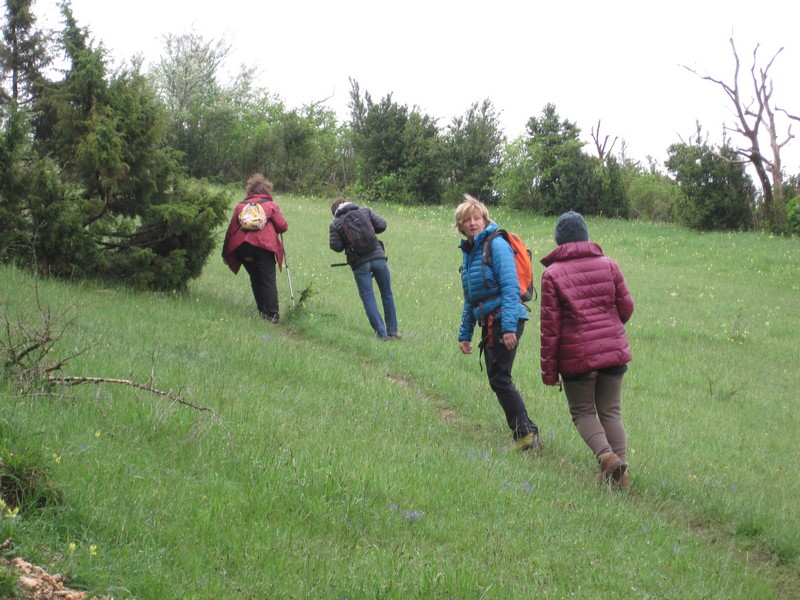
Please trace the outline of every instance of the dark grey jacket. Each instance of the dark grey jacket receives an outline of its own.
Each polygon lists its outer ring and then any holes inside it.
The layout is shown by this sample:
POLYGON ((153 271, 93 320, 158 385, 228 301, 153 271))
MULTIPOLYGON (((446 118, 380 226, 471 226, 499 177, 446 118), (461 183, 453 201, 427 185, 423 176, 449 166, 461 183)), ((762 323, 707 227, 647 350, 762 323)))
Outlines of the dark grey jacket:
POLYGON ((382 241, 378 243, 374 251, 368 255, 360 256, 347 247, 347 241, 341 225, 341 217, 352 210, 366 211, 377 235, 386 230, 387 226, 386 220, 367 207, 362 207, 354 202, 346 202, 337 209, 329 228, 329 247, 336 252, 345 252, 347 263, 354 269, 369 261, 379 259, 387 260, 382 241))

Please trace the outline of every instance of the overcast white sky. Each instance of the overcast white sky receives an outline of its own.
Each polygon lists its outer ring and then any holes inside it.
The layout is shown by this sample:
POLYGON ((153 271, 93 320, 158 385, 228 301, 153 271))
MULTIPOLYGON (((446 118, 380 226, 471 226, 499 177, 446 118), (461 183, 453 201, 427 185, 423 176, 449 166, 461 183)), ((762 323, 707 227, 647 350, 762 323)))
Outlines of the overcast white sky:
MULTIPOLYGON (((719 86, 700 79, 681 66, 686 65, 732 84, 734 60, 729 40, 733 36, 742 64, 741 90, 748 99, 752 87, 747 77, 756 43, 762 67, 783 46, 771 69, 776 104, 794 114, 800 114, 800 3, 784 0, 676 0, 656 3, 639 0, 539 2, 535 0, 408 0, 393 3, 370 0, 226 0, 222 2, 190 2, 183 0, 138 0, 132 3, 103 0, 71 0, 75 18, 120 61, 141 52, 147 63, 156 61, 162 53, 164 35, 195 32, 210 40, 226 39, 233 47, 229 68, 235 72, 240 64, 258 67, 261 84, 294 108, 323 100, 345 121, 351 77, 377 101, 391 92, 396 103, 417 107, 446 126, 453 117, 463 115, 471 104, 489 98, 500 113, 505 132, 511 139, 523 133, 529 117, 540 115, 545 104, 554 103, 561 118, 576 122, 586 142, 600 119, 602 135, 620 138, 614 150, 618 152, 624 139, 628 157, 644 161, 648 155, 663 164, 668 145, 693 136, 698 119, 714 145, 722 142, 722 123, 734 124, 727 97, 719 86)), ((790 173, 800 173, 800 122, 791 129, 798 137, 784 149, 784 165, 790 173)), ((34 9, 41 24, 57 22, 56 0, 35 0, 34 9)), ((790 121, 782 119, 779 131, 785 135, 790 121)))

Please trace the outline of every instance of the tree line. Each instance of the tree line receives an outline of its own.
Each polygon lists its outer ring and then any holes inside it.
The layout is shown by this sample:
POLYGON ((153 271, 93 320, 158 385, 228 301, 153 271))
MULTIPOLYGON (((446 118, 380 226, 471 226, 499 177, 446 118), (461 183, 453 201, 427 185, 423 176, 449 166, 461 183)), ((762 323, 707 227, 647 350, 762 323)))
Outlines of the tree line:
MULTIPOLYGON (((415 107, 397 103, 391 94, 376 100, 351 79, 348 122, 341 123, 323 101, 298 108, 286 106, 278 94, 257 86, 255 70, 243 67, 230 82, 220 83, 221 68, 231 49, 225 41, 207 40, 195 33, 165 36, 162 58, 146 72, 141 57, 133 57, 125 67, 112 67, 106 52, 77 21, 68 2, 61 4, 62 28, 54 33, 37 28, 31 0, 7 0, 0 56, 0 261, 23 264, 57 276, 109 278, 149 289, 178 289, 198 275, 216 244, 215 231, 226 218, 231 198, 217 184, 240 183, 255 171, 267 174, 280 192, 352 197, 360 200, 416 204, 455 204, 466 192, 487 202, 553 215, 572 209, 590 215, 674 222, 698 229, 763 229, 779 233, 800 233, 797 199, 798 177, 781 171, 779 149, 793 137, 790 126, 784 139, 778 139, 775 114, 798 120, 772 104, 769 65, 758 67, 756 53, 751 71, 761 112, 740 106, 741 122, 732 131, 749 141, 740 149, 727 136, 721 146, 711 145, 698 122, 694 136, 671 145, 663 169, 649 158, 646 165, 614 150, 616 142, 593 128, 594 152, 588 153, 577 124, 559 115, 556 105, 548 104, 528 120, 524 134, 510 141, 501 132, 498 112, 489 98, 475 103, 444 126, 415 107), (773 156, 767 159, 754 134, 762 125, 770 131, 773 156), (759 186, 747 174, 748 166, 756 167, 759 186)), ((733 85, 709 77, 740 103, 738 56, 732 42, 737 69, 733 85)))

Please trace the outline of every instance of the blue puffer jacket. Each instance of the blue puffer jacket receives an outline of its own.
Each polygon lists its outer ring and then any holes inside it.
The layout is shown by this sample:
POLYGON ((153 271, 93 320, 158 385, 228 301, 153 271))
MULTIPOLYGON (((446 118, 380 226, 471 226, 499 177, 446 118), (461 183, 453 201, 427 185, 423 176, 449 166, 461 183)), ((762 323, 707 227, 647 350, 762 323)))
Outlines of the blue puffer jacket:
POLYGON ((511 247, 501 236, 495 237, 491 245, 493 267, 483 264, 482 257, 482 248, 485 238, 498 229, 497 223, 491 223, 476 236, 472 245, 466 240, 462 240, 463 263, 461 273, 464 301, 461 324, 458 337, 459 341, 468 341, 472 339, 475 325, 486 319, 490 314, 499 309, 494 318, 500 318, 503 333, 516 332, 518 319, 529 319, 525 306, 520 302, 520 292, 515 261, 511 247))

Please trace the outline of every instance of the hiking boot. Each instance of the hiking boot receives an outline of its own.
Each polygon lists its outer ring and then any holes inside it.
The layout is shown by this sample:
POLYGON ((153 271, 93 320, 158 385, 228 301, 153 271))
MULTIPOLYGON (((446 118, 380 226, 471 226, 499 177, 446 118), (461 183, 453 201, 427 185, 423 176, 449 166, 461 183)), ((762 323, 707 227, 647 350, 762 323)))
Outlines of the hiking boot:
POLYGON ((280 322, 280 318, 278 313, 262 313, 262 318, 266 321, 274 324, 278 324, 280 322))
POLYGON ((395 332, 393 333, 388 334, 387 339, 390 340, 399 340, 403 338, 399 332, 395 332))
POLYGON ((539 450, 541 446, 540 437, 538 431, 533 431, 513 441, 510 447, 510 451, 515 452, 535 451, 539 450))
POLYGON ((631 484, 629 474, 626 470, 621 476, 617 484, 620 490, 627 491, 631 490, 631 484))
POLYGON ((626 471, 628 465, 613 452, 609 452, 602 455, 598 458, 600 465, 600 474, 598 480, 600 484, 611 480, 616 483, 619 483, 621 478, 626 471))

